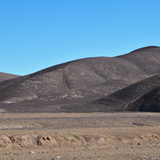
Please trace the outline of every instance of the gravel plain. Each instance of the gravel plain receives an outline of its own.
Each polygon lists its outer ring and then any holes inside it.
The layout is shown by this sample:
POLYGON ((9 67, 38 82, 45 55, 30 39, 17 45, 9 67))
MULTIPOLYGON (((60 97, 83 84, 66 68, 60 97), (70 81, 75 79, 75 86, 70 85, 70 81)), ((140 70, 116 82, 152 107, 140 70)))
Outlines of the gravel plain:
POLYGON ((3 113, 0 114, 0 159, 9 160, 27 160, 25 159, 34 160, 86 160, 128 160, 132 159, 139 160, 153 160, 151 159, 160 160, 160 113, 148 113, 132 112, 120 113, 116 113, 36 113, 23 113, 19 114, 3 113))

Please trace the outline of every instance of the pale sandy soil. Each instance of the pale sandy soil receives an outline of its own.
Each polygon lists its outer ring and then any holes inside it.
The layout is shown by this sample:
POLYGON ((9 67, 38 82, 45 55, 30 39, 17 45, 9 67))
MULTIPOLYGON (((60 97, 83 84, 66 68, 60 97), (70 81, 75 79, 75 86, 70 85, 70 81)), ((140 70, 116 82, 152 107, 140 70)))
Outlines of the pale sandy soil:
POLYGON ((74 113, 38 114, 18 114, 0 113, 0 160, 58 160, 56 159, 63 160, 131 160, 160 160, 160 113, 74 113))

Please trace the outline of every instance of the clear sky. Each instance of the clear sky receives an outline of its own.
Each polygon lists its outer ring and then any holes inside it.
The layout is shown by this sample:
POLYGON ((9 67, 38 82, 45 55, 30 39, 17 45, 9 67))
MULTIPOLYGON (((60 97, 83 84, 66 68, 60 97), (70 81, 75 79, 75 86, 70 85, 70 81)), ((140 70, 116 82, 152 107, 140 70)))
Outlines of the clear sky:
POLYGON ((160 46, 160 0, 0 0, 0 59, 1 57, 0 66, 0 72, 4 72, 21 75, 25 75, 45 68, 57 64, 76 59, 88 57, 105 56, 110 57, 127 53, 135 49, 151 45, 160 46))

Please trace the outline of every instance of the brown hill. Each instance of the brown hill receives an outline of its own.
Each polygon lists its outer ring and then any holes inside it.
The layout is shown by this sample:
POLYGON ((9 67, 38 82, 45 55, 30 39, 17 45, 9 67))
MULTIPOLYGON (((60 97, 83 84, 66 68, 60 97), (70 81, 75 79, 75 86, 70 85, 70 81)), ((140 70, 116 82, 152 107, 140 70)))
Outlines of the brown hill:
POLYGON ((0 72, 0 82, 10 79, 17 78, 19 76, 15 75, 6 73, 0 72))

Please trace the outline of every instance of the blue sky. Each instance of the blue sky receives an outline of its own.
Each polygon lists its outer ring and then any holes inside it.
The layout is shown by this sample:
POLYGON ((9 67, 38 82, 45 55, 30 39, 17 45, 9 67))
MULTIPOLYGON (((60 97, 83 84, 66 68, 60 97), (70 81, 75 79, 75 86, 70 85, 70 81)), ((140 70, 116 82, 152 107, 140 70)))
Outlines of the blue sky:
POLYGON ((76 59, 88 57, 105 56, 110 57, 127 53, 135 49, 151 45, 160 46, 160 19, 159 21, 160 14, 160 0, 0 0, 0 55, 1 59, 0 68, 0 72, 4 72, 22 75, 28 74, 45 68, 57 64, 76 59))

